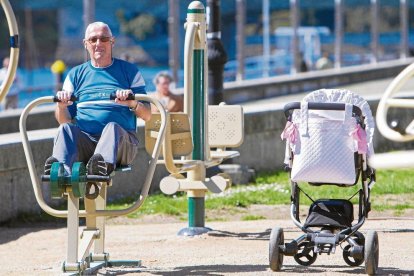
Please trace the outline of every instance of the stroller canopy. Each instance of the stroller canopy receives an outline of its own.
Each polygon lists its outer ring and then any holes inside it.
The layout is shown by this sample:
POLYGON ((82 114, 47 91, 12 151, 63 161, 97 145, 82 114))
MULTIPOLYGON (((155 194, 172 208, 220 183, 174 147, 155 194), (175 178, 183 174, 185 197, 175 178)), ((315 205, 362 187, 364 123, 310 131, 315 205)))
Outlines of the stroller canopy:
POLYGON ((375 121, 373 117, 368 103, 365 99, 358 95, 348 90, 344 89, 321 89, 310 93, 303 98, 304 103, 305 102, 334 103, 346 103, 354 105, 360 108, 364 117, 364 123, 366 127, 365 129, 367 138, 367 157, 374 155, 373 138, 375 126, 375 121))

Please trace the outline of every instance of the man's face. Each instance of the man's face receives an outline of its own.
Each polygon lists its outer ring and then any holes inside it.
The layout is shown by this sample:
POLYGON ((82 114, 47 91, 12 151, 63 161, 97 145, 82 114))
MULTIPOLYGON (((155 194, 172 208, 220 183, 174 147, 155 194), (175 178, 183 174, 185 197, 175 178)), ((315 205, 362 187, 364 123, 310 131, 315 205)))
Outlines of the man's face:
POLYGON ((84 44, 92 60, 96 61, 99 63, 104 63, 104 65, 109 65, 106 63, 111 63, 112 57, 112 51, 113 39, 110 35, 108 29, 104 27, 95 27, 88 33, 88 37, 84 38, 84 44))
POLYGON ((164 77, 160 77, 158 80, 157 86, 157 90, 164 96, 168 96, 169 94, 169 88, 170 82, 168 78, 164 77))

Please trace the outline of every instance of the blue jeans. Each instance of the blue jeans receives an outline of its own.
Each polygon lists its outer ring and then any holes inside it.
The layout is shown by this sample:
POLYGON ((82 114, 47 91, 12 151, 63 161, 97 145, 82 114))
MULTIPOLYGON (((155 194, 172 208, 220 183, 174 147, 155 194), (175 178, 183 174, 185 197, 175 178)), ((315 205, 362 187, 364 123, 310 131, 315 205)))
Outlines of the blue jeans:
POLYGON ((118 123, 107 123, 100 137, 92 136, 82 131, 75 125, 71 123, 63 123, 58 129, 58 133, 54 141, 53 154, 51 155, 64 164, 65 170, 69 173, 74 162, 83 162, 86 164, 93 154, 101 154, 106 162, 114 165, 114 169, 118 165, 127 165, 132 163, 138 151, 138 140, 135 133, 124 130, 118 123))

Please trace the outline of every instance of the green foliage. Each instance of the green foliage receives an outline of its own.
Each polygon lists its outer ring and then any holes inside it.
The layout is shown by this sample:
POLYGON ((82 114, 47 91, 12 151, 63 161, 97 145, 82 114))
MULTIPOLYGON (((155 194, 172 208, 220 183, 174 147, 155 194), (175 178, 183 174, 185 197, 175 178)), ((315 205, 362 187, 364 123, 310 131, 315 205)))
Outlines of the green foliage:
POLYGON ((289 190, 287 189, 287 185, 283 185, 276 183, 270 184, 253 184, 246 186, 241 186, 229 189, 222 194, 214 195, 209 195, 206 200, 206 208, 217 209, 225 207, 240 207, 245 208, 253 204, 274 205, 285 204, 289 204, 289 190))
MULTIPOLYGON (((143 215, 159 214, 163 214, 175 216, 179 216, 185 214, 187 209, 187 202, 186 197, 181 195, 177 196, 169 196, 161 194, 157 194, 149 196, 139 210, 128 215, 128 217, 133 218, 139 217, 143 215)), ((132 204, 134 199, 132 198, 126 198, 119 201, 114 202, 108 205, 108 209, 116 210, 126 208, 132 204)))
MULTIPOLYGON (((290 204, 290 182, 288 173, 281 171, 273 172, 259 173, 256 179, 257 184, 253 184, 233 187, 220 194, 207 194, 205 203, 206 209, 225 210, 229 212, 238 208, 246 208, 253 204, 274 205, 286 205, 290 204)), ((414 185, 410 184, 414 176, 414 171, 408 170, 388 171, 377 171, 377 182, 372 191, 372 209, 377 211, 394 210, 397 214, 402 212, 406 209, 414 208, 414 185), (398 202, 398 198, 402 196, 408 199, 403 203, 398 202)), ((144 214, 163 214, 177 216, 185 216, 187 212, 187 199, 185 195, 181 194, 174 196, 169 196, 158 194, 149 197, 138 211, 128 216, 131 217, 138 217, 144 214)), ((306 184, 300 184, 301 189, 311 196, 314 200, 325 198, 350 199, 361 187, 359 183, 351 187, 344 188, 333 185, 313 186, 306 184)), ((132 199, 130 198, 109 205, 111 209, 118 209, 125 208, 132 203, 132 199)), ((311 204, 311 200, 301 193, 301 204, 307 206, 311 204)), ((351 200, 356 205, 358 201, 358 194, 351 200)), ((256 216, 245 216, 244 220, 252 220, 256 216)))
POLYGON ((247 215, 242 217, 242 221, 248 221, 257 220, 266 219, 266 217, 259 215, 247 215))
POLYGON ((373 193, 382 195, 389 194, 403 194, 414 193, 414 187, 413 183, 414 179, 414 171, 409 169, 402 169, 400 170, 384 170, 378 171, 376 175, 377 177, 377 184, 374 186, 373 193))
POLYGON ((267 172, 259 173, 256 178, 256 183, 262 184, 265 183, 277 183, 284 184, 288 185, 290 182, 289 175, 287 172, 283 171, 275 171, 271 172, 267 172))
POLYGON ((155 18, 149 14, 141 14, 131 19, 126 19, 125 15, 124 10, 120 9, 121 10, 117 10, 116 15, 120 24, 122 33, 130 35, 139 40, 143 40, 150 34, 154 32, 154 26, 156 22, 155 18))

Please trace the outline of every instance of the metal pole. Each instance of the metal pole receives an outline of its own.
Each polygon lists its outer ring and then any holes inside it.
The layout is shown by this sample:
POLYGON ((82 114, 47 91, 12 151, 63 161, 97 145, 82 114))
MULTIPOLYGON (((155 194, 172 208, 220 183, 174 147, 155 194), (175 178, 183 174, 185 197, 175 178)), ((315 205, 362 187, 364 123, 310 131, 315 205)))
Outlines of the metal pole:
POLYGON ((180 63, 179 62, 179 31, 178 33, 179 25, 179 1, 175 0, 169 0, 169 10, 168 23, 169 57, 169 65, 175 85, 176 87, 179 80, 178 79, 178 72, 180 63))
POLYGON ((227 61, 227 55, 222 44, 221 40, 220 17, 220 0, 207 0, 207 22, 208 27, 207 34, 208 60, 208 91, 209 103, 217 105, 223 101, 223 79, 224 65, 227 61))
POLYGON ((400 0, 400 25, 401 41, 400 58, 404 59, 408 57, 408 9, 407 0, 400 0))
POLYGON ((298 37, 299 15, 299 8, 298 1, 300 0, 290 0, 290 15, 291 27, 293 32, 291 46, 292 44, 292 56, 291 73, 294 74, 300 71, 299 58, 299 48, 298 37))
POLYGON ((377 63, 378 61, 378 4, 377 0, 371 0, 371 50, 372 52, 371 63, 377 63))
POLYGON ((342 48, 343 40, 343 21, 342 4, 342 0, 335 0, 335 51, 334 49, 335 60, 334 62, 335 68, 339 68, 342 66, 341 63, 342 48))
POLYGON ((236 81, 240 81, 244 79, 245 70, 244 66, 245 48, 245 25, 246 11, 245 0, 237 0, 236 5, 236 41, 237 43, 236 48, 237 64, 237 68, 236 81))
POLYGON ((78 240, 79 234, 79 198, 75 197, 72 192, 68 192, 68 201, 67 206, 68 210, 67 225, 67 243, 66 260, 64 264, 66 271, 66 266, 73 266, 78 263, 78 250, 79 244, 78 240))
POLYGON ((8 66, 5 78, 0 85, 0 103, 7 94, 14 80, 16 73, 19 57, 19 51, 20 53, 19 44, 19 37, 17 24, 16 20, 15 15, 9 1, 5 0, 0 0, 0 3, 5 13, 9 29, 10 59, 9 66, 8 66))
MULTIPOLYGON (((207 115, 206 71, 207 71, 206 65, 207 61, 205 54, 206 48, 206 19, 204 5, 199 1, 193 1, 189 6, 187 12, 187 26, 185 48, 187 59, 192 57, 192 70, 189 70, 187 60, 185 66, 185 93, 191 93, 192 106, 190 114, 191 118, 192 136, 194 148, 191 156, 193 160, 200 160, 197 167, 187 172, 187 180, 192 181, 205 181, 206 178, 204 162, 207 158, 206 148, 209 148, 207 137, 207 127, 206 123, 207 115), (188 45, 190 37, 193 44, 188 45), (191 37, 194 31, 196 37, 191 37)), ((205 190, 187 190, 188 204, 188 227, 180 230, 177 235, 186 236, 193 236, 208 232, 210 228, 205 227, 205 190)))
MULTIPOLYGON (((94 22, 95 18, 95 0, 83 0, 83 9, 84 15, 83 13, 84 31, 85 31, 87 27, 90 23, 94 22)), ((88 59, 88 54, 86 50, 85 52, 85 61, 89 60, 88 59)))
POLYGON ((263 33, 263 77, 268 77, 269 75, 270 63, 270 46, 269 15, 269 0, 262 0, 262 11, 263 33))

